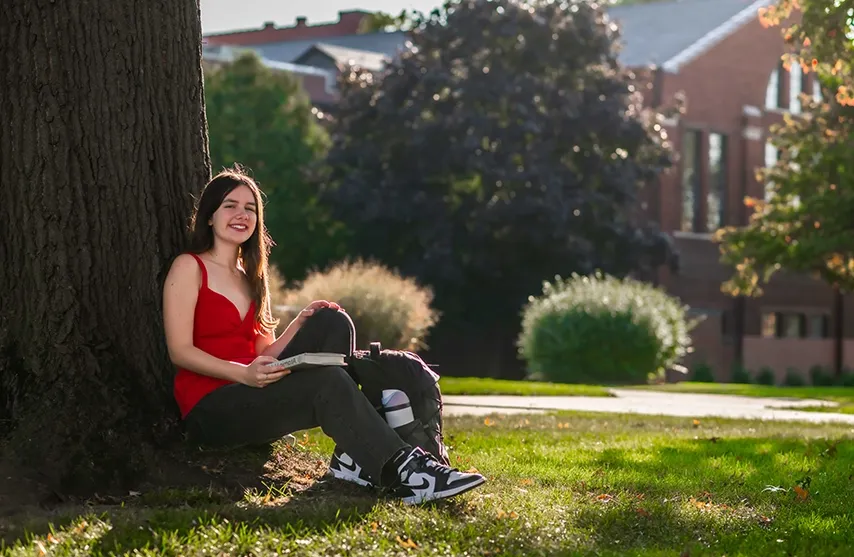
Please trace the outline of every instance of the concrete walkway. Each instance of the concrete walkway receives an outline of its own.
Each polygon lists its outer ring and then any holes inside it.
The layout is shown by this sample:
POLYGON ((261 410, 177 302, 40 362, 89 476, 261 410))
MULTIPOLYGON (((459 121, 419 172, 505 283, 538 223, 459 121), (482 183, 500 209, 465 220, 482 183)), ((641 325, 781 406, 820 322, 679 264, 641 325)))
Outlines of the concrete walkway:
POLYGON ((832 422, 854 424, 854 414, 844 414, 828 412, 813 412, 794 410, 789 408, 822 406, 835 407, 836 403, 822 400, 748 397, 729 395, 693 394, 624 389, 609 389, 614 397, 558 396, 516 396, 494 395, 477 396, 457 395, 444 396, 444 416, 469 415, 536 413, 554 410, 569 410, 593 412, 657 415, 698 418, 707 417, 737 418, 824 423, 832 422))

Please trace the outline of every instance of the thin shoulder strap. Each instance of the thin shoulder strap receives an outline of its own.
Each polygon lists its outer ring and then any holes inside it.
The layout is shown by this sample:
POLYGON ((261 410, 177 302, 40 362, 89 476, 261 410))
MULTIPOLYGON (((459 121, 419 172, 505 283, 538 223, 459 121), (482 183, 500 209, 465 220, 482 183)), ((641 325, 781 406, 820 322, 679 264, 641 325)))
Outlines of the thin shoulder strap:
POLYGON ((200 267, 202 276, 202 287, 207 289, 207 272, 206 267, 200 257, 193 253, 190 253, 196 260, 200 267))

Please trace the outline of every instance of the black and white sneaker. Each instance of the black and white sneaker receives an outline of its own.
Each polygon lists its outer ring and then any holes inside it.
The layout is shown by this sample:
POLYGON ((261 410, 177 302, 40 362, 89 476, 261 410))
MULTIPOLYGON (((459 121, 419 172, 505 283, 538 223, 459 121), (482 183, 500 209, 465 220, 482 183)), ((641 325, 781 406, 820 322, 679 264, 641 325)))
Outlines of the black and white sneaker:
POLYGON ((333 477, 343 480, 355 483, 362 486, 373 487, 375 482, 347 453, 343 452, 339 453, 337 447, 331 458, 329 466, 329 470, 333 477))
POLYGON ((458 495, 484 483, 486 479, 481 474, 461 472, 457 469, 446 466, 438 462, 419 447, 415 447, 410 453, 403 458, 403 462, 398 468, 400 483, 392 487, 392 494, 401 498, 405 504, 417 504, 458 495))

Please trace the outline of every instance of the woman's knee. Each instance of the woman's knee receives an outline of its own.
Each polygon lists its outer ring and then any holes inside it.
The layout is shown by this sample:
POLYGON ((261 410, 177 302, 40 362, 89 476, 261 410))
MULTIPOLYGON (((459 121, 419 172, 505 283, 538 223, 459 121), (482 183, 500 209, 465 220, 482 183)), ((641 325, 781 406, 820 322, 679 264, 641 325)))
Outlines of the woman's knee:
POLYGON ((347 331, 353 326, 352 320, 346 312, 342 310, 338 310, 330 308, 321 308, 314 313, 309 319, 323 324, 324 326, 347 331))
POLYGON ((323 330, 325 337, 333 339, 336 345, 341 344, 340 348, 335 349, 342 350, 347 346, 347 354, 355 349, 355 328, 351 318, 345 311, 328 308, 322 308, 314 313, 305 324, 307 327, 312 320, 311 327, 316 327, 323 330))

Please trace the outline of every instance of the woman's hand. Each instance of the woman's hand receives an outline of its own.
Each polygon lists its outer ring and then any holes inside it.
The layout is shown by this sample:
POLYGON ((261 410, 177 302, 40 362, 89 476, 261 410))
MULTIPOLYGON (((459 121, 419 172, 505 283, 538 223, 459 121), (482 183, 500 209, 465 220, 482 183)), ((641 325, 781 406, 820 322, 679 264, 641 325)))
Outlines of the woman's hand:
POLYGON ((245 367, 244 375, 241 379, 241 383, 251 387, 262 388, 267 386, 279 380, 283 377, 291 373, 291 370, 285 368, 281 364, 269 365, 277 359, 269 356, 258 356, 252 363, 245 367))
POLYGON ((325 300, 317 300, 312 302, 298 314, 297 319, 298 324, 301 325, 318 309, 329 308, 336 310, 340 310, 342 309, 340 305, 334 302, 330 302, 325 300))

